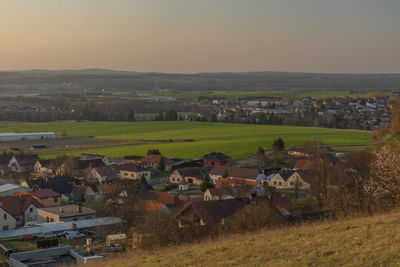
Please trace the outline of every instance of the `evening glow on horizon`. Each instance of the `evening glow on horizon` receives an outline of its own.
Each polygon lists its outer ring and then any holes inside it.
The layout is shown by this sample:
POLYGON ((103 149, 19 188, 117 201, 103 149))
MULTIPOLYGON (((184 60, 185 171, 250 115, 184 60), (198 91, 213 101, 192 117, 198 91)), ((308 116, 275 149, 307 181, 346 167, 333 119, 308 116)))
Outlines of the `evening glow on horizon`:
POLYGON ((400 73, 400 0, 394 0, 196 0, 57 0, 0 0, 0 70, 105 68, 123 70, 177 73, 209 72, 274 71, 362 73, 400 73))

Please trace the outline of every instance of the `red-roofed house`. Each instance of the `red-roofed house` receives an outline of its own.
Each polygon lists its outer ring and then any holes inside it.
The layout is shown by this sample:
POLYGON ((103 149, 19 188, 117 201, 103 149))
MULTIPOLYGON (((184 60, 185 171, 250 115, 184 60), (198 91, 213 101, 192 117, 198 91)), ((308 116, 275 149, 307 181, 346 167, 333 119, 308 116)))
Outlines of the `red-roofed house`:
POLYGON ((59 206, 61 204, 62 200, 62 195, 56 192, 51 189, 41 189, 37 190, 33 190, 29 192, 18 192, 20 191, 15 192, 12 196, 26 195, 30 195, 37 199, 41 204, 45 207, 59 206))
MULTIPOLYGON (((12 196, 0 197, 0 201, 2 209, 3 209, 8 213, 13 216, 16 220, 16 226, 23 226, 27 222, 37 221, 37 209, 44 206, 35 198, 30 195, 20 194, 22 195, 12 196)), ((4 217, 0 219, 6 219, 6 217, 2 216, 4 217)))
POLYGON ((304 160, 301 159, 297 161, 293 168, 293 170, 313 170, 317 169, 318 165, 318 161, 304 160))
POLYGON ((138 195, 138 199, 144 200, 162 203, 163 204, 169 207, 171 207, 182 204, 182 201, 177 197, 171 194, 166 193, 158 191, 152 191, 145 192, 138 195))
POLYGON ((154 212, 158 212, 169 213, 171 212, 167 206, 161 203, 157 202, 150 201, 144 200, 138 200, 133 207, 133 211, 141 213, 154 212))

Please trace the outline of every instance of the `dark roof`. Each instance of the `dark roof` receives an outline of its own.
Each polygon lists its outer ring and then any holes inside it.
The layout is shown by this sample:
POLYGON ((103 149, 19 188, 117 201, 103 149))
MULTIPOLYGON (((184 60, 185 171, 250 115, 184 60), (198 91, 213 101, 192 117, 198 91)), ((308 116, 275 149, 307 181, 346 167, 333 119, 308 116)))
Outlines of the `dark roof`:
POLYGON ((311 184, 313 178, 315 173, 313 172, 315 171, 309 170, 300 170, 296 171, 303 180, 309 184, 311 184))
POLYGON ((207 174, 207 170, 201 167, 189 167, 187 168, 177 169, 178 173, 183 177, 194 177, 198 179, 204 179, 204 178, 207 174))
POLYGON ((117 166, 113 165, 109 165, 111 166, 104 166, 96 167, 94 168, 99 175, 103 177, 113 177, 117 176, 120 172, 120 170, 117 166))
POLYGON ((89 160, 79 160, 79 169, 93 168, 101 166, 105 166, 105 164, 103 160, 101 159, 91 159, 89 160))
POLYGON ((226 189, 227 188, 221 187, 217 188, 209 188, 207 189, 213 197, 214 196, 218 196, 229 195, 229 191, 228 193, 226 189))
POLYGON ((41 167, 49 168, 51 165, 55 166, 55 160, 46 159, 44 160, 39 160, 39 164, 40 162, 41 167))
POLYGON ((205 201, 191 202, 186 208, 192 206, 194 211, 202 220, 206 224, 212 224, 221 223, 222 219, 224 219, 233 216, 237 212, 246 206, 246 204, 243 200, 239 199, 229 199, 227 200, 217 200, 205 201))
POLYGON ((35 207, 40 208, 44 206, 37 200, 33 197, 30 195, 21 194, 23 195, 13 196, 0 196, 1 207, 5 210, 11 215, 15 217, 19 216, 23 216, 26 209, 27 209, 32 203, 35 207))
POLYGON ((23 154, 19 155, 14 155, 15 158, 18 163, 19 164, 23 166, 30 165, 34 165, 38 159, 38 157, 33 155, 23 154))
POLYGON ((47 188, 52 190, 60 194, 69 194, 73 191, 75 184, 79 184, 79 180, 75 178, 68 176, 57 176, 53 178, 44 179, 40 179, 28 180, 26 181, 28 185, 30 188, 43 189, 47 188))
POLYGON ((209 174, 222 176, 227 172, 229 177, 247 179, 251 179, 255 180, 259 174, 260 173, 258 169, 254 168, 247 168, 231 166, 214 166, 210 172, 211 173, 209 174))
POLYGON ((203 156, 203 159, 217 161, 222 161, 229 160, 232 158, 220 152, 213 152, 208 154, 207 154, 203 156))
POLYGON ((56 197, 60 197, 61 195, 58 193, 49 188, 44 188, 46 189, 33 190, 30 192, 25 192, 40 199, 44 199, 56 197))
POLYGON ((282 170, 278 173, 285 181, 291 177, 289 176, 292 176, 295 171, 294 171, 290 169, 284 169, 282 170))
POLYGON ((142 167, 138 165, 134 164, 125 164, 117 168, 121 169, 119 170, 122 171, 135 172, 139 172, 150 171, 150 169, 142 167))

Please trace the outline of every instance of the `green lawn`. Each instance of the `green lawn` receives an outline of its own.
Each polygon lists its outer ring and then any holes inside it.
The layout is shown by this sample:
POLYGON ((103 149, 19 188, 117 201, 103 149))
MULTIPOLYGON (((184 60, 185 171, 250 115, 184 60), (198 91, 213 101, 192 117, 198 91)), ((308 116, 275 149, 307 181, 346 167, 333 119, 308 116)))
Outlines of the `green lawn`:
MULTIPOLYGON (((239 160, 254 154, 258 146, 263 146, 269 149, 274 139, 282 137, 288 146, 302 145, 308 140, 321 140, 325 144, 363 144, 371 142, 371 132, 352 131, 306 127, 234 124, 192 122, 73 122, 35 123, 11 122, 0 122, 0 132, 45 131, 55 131, 59 136, 63 130, 67 130, 67 135, 76 137, 83 136, 93 136, 97 138, 127 141, 135 141, 140 139, 149 140, 184 139, 194 139, 196 142, 172 143, 158 143, 109 147, 103 147, 87 149, 78 149, 67 152, 75 155, 82 152, 103 154, 110 157, 122 157, 126 155, 144 155, 148 149, 157 148, 164 154, 171 157, 200 158, 206 153, 214 151, 221 151, 239 160)), ((41 156, 53 157, 57 154, 63 153, 63 151, 51 152, 41 156)))

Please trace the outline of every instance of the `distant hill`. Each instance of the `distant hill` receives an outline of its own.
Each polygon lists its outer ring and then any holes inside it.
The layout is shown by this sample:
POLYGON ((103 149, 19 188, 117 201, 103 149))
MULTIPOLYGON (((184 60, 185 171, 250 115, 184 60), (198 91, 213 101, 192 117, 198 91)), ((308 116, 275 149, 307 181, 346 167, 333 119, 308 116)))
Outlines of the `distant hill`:
POLYGON ((160 89, 167 89, 172 93, 207 91, 258 91, 281 90, 348 90, 371 91, 390 91, 400 88, 400 74, 334 74, 310 73, 264 72, 229 73, 170 74, 160 73, 145 73, 99 69, 86 69, 84 70, 35 70, 4 72, 0 72, 0 93, 6 91, 16 91, 45 92, 64 91, 79 92, 83 90, 89 90, 130 91, 135 90, 155 92, 160 89))
POLYGON ((141 252, 122 255, 107 262, 101 262, 101 266, 399 266, 400 236, 398 229, 400 218, 398 211, 389 214, 350 220, 316 223, 302 226, 290 227, 274 230, 265 230, 252 234, 237 235, 222 239, 206 241, 196 244, 160 249, 150 252, 141 252))

